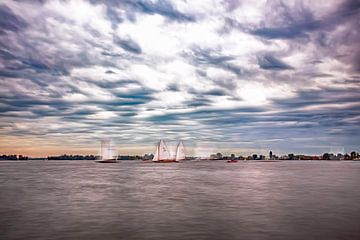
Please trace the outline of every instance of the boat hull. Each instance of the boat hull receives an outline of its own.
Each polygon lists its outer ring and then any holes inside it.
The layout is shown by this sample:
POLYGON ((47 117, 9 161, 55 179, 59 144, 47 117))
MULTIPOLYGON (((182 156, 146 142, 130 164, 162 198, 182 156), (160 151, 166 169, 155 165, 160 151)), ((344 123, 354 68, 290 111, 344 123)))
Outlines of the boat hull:
POLYGON ((227 163, 237 163, 239 161, 235 160, 228 160, 227 163))
POLYGON ((175 160, 169 159, 165 160, 152 161, 155 163, 176 163, 180 162, 175 160))
POLYGON ((101 163, 115 163, 119 162, 115 159, 104 159, 102 160, 97 160, 94 162, 101 163))

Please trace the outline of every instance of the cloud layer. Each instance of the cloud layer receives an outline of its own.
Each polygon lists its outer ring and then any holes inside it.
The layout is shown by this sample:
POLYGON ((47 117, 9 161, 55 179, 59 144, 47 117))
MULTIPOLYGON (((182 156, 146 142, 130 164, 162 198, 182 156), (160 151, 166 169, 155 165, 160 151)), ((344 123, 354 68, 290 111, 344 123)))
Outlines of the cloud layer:
POLYGON ((1 137, 0 150, 32 149, 34 143, 47 151, 62 146, 78 149, 95 146, 100 138, 111 137, 120 145, 152 146, 159 138, 184 140, 196 155, 224 149, 241 153, 271 149, 281 153, 289 151, 315 153, 334 149, 359 150, 360 134, 360 32, 360 3, 355 0, 339 1, 335 0, 320 4, 312 1, 240 1, 234 0, 212 1, 128 0, 118 1, 3 1, 0 5, 0 131, 1 137))

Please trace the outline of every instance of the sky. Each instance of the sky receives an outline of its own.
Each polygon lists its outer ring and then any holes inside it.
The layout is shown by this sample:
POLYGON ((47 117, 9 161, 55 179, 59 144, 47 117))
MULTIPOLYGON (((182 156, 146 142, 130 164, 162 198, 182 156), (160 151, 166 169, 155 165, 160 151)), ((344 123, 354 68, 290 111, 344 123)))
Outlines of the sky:
POLYGON ((295 153, 319 154, 323 152, 347 152, 360 149, 360 2, 356 0, 301 1, 185 0, 30 1, 0 1, 0 152, 44 156, 66 153, 97 154, 101 139, 113 139, 120 154, 140 154, 154 152, 154 145, 160 139, 165 139, 171 145, 182 139, 190 155, 204 156, 216 152, 243 154, 265 153, 271 150, 276 154, 295 153))

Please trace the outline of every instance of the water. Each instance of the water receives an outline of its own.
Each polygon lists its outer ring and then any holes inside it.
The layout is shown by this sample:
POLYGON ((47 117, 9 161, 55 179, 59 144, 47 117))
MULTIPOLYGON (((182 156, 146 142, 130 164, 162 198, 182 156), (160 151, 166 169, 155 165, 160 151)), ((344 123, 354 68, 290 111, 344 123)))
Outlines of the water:
POLYGON ((0 162, 0 239, 178 239, 311 239, 360 239, 360 162, 293 162, 257 163, 253 162, 229 164, 225 162, 196 162, 161 164, 134 162, 124 162, 117 164, 102 164, 84 161, 28 161, 26 162, 0 162))

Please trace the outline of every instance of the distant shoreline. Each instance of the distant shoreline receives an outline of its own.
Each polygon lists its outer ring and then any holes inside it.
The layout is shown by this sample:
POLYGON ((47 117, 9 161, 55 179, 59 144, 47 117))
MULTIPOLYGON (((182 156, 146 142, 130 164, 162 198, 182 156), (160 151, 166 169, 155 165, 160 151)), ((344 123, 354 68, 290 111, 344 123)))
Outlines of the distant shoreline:
MULTIPOLYGON (((351 160, 328 160, 324 159, 316 160, 294 160, 287 159, 283 160, 238 160, 238 162, 268 162, 266 163, 275 162, 301 162, 305 161, 310 162, 317 162, 321 161, 334 162, 348 162, 352 161, 356 162, 360 162, 360 160, 355 160, 357 159, 351 160)), ((63 159, 49 160, 45 158, 37 159, 17 160, 0 160, 0 162, 22 162, 37 161, 41 162, 42 161, 50 162, 65 161, 74 161, 79 162, 83 161, 92 162, 95 160, 81 160, 67 159, 63 159)), ((219 162, 223 161, 225 162, 229 160, 224 159, 219 160, 209 159, 202 159, 200 160, 196 160, 196 162, 219 162)), ((146 161, 142 159, 133 159, 131 160, 117 160, 121 162, 138 161, 146 161)), ((184 160, 186 161, 181 161, 184 162, 194 162, 192 161, 184 160)), ((150 160, 145 160, 148 161, 152 161, 150 160)))

